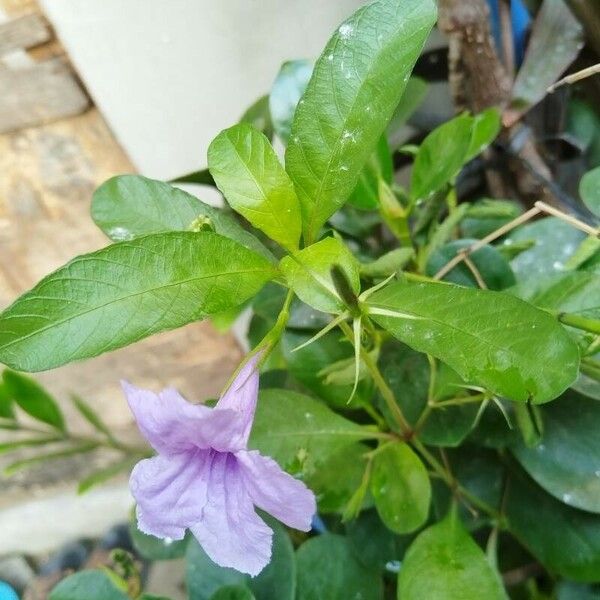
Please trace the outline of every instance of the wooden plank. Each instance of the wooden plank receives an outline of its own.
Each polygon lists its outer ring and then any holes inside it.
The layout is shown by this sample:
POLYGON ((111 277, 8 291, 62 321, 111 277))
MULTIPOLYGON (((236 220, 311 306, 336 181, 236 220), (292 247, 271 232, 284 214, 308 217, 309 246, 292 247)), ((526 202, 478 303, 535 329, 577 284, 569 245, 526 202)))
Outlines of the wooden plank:
POLYGON ((0 68, 0 89, 4 91, 0 96, 0 133, 3 133, 79 114, 89 106, 89 98, 78 84, 66 62, 59 57, 35 64, 25 69, 0 68))
POLYGON ((5 23, 0 23, 0 56, 16 50, 32 48, 49 41, 52 39, 52 34, 48 24, 44 18, 38 14, 32 13, 11 20, 5 23))

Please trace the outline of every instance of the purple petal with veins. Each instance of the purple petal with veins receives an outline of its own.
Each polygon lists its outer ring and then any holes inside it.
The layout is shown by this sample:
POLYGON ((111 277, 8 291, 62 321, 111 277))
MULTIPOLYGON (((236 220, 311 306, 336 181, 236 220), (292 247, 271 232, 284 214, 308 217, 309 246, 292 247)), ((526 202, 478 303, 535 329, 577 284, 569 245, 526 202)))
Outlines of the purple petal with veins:
POLYGON ((255 576, 270 562, 273 531, 255 512, 255 507, 262 509, 289 526, 305 531, 310 530, 312 518, 316 511, 315 495, 302 483, 283 471, 275 461, 247 448, 257 402, 259 378, 256 355, 246 363, 214 408, 189 403, 174 390, 167 389, 157 394, 123 383, 123 389, 141 432, 156 451, 158 456, 138 462, 132 473, 129 486, 137 503, 138 526, 142 532, 161 538, 182 539, 187 528, 191 531, 211 559, 220 566, 233 568, 255 576))

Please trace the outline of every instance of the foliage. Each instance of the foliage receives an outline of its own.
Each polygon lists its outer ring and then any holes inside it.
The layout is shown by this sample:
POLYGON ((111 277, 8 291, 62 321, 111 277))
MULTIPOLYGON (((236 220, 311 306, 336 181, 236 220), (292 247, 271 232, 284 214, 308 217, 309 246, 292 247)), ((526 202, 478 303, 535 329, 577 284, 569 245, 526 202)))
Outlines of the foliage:
MULTIPOLYGON (((412 164, 408 188, 394 183, 392 166, 398 128, 423 97, 423 82, 409 77, 436 17, 433 0, 378 0, 361 8, 337 29, 315 64, 295 60, 282 66, 269 95, 249 109, 240 123, 218 134, 208 150, 208 169, 180 179, 214 183, 225 196, 226 208, 216 209, 168 184, 133 175, 114 177, 95 191, 92 218, 114 243, 103 249, 77 258, 51 274, 0 314, 0 362, 20 371, 40 371, 122 347, 155 333, 251 305, 250 344, 262 354, 262 388, 250 443, 316 491, 321 517, 312 535, 301 536, 275 524, 273 563, 255 579, 213 564, 193 538, 169 544, 131 528, 136 551, 147 560, 165 560, 186 556, 189 597, 201 599, 413 599, 543 598, 530 592, 539 584, 563 598, 594 593, 587 584, 600 583, 600 447, 595 437, 600 424, 599 236, 582 234, 578 221, 560 212, 528 224, 517 201, 459 196, 456 185, 463 168, 493 143, 501 127, 498 110, 458 115, 435 128, 415 147, 401 148, 412 164), (284 164, 271 144, 274 133, 286 147, 284 164)), ((87 439, 71 435, 56 401, 28 377, 7 369, 0 385, 0 429, 36 435, 0 444, 0 452, 57 444, 59 448, 9 464, 8 472, 106 445, 120 454, 116 462, 80 483, 82 492, 127 468, 147 451, 122 444, 81 398, 74 403, 96 432, 87 439), (30 427, 22 412, 41 424, 30 427)), ((104 598, 149 598, 116 571, 98 570, 71 575, 53 590, 51 600, 90 598, 92 588, 104 598)), ((581 182, 581 196, 591 211, 598 212, 598 172, 594 169, 581 182)), ((532 104, 539 98, 524 74, 517 88, 519 98, 532 104)))

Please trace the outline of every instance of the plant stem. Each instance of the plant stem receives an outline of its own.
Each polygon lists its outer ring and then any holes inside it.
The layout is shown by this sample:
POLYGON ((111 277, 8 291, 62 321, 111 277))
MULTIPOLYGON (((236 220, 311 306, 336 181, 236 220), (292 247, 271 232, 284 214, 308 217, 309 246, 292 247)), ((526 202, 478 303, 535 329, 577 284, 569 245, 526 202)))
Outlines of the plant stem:
POLYGON ((600 334, 600 320, 592 319, 569 313, 558 313, 556 316, 560 322, 566 325, 595 334, 600 334))
MULTIPOLYGON (((408 439, 412 436, 413 432, 411 427, 397 403, 393 392, 386 383, 377 365, 373 360, 369 353, 365 351, 361 353, 362 360, 367 367, 373 379, 376 386, 384 399, 400 428, 404 436, 408 439)), ((346 323, 342 322, 339 326, 351 342, 354 343, 354 335, 352 330, 346 323)))

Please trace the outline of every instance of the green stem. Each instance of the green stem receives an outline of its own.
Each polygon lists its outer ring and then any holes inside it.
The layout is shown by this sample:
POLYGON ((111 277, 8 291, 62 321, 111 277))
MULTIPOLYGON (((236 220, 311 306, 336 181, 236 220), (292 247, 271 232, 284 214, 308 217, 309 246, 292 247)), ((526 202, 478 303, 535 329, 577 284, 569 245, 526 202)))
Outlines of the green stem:
POLYGON ((581 363, 580 367, 581 373, 597 381, 600 381, 600 363, 596 361, 589 359, 584 358, 581 363))
POLYGON ((480 393, 478 394, 453 398, 435 403, 434 408, 442 408, 448 406, 458 406, 466 404, 475 402, 479 402, 483 400, 487 397, 488 393, 480 393))
POLYGON ((500 520, 501 516, 499 511, 471 493, 458 482, 429 451, 418 438, 413 438, 411 441, 412 444, 426 460, 433 469, 441 477, 451 490, 455 490, 458 495, 462 497, 474 506, 487 513, 495 519, 500 520))
POLYGON ((558 313, 556 316, 561 323, 582 330, 596 334, 600 334, 600 320, 592 319, 569 313, 558 313))
MULTIPOLYGON (((361 352, 362 360, 367 367, 377 387, 389 408, 402 432, 408 438, 413 435, 412 429, 402 412, 395 399, 394 394, 385 381, 379 369, 368 352, 361 352)), ((346 323, 342 322, 339 326, 349 340, 353 343, 354 337, 353 331, 346 323)))
MULTIPOLYGON (((456 481, 452 476, 427 449, 421 441, 415 436, 415 432, 406 419, 396 401, 394 394, 385 381, 377 365, 367 351, 361 353, 364 362, 369 370, 375 384, 397 422, 406 440, 410 442, 421 454, 431 467, 449 487, 474 506, 487 513, 499 521, 501 516, 497 510, 475 496, 456 481)), ((346 323, 342 322, 339 326, 349 340, 353 341, 353 331, 346 323)))

